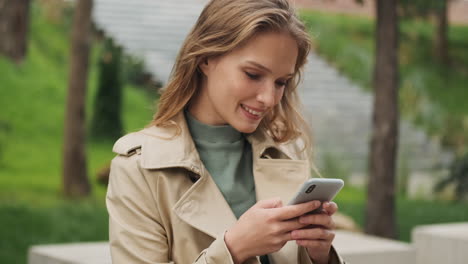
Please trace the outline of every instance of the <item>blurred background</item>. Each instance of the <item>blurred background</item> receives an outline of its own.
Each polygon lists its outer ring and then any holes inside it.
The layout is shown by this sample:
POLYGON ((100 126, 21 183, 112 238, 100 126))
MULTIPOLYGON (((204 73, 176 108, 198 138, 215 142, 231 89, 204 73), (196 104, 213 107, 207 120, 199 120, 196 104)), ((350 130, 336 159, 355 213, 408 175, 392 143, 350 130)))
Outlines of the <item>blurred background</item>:
MULTIPOLYGON (((159 90, 167 81, 179 47, 207 1, 203 0, 0 0, 0 162, 0 263, 25 263, 30 245, 84 241, 106 241, 108 237, 108 221, 105 206, 105 194, 113 142, 124 134, 141 129, 150 122, 156 110, 159 90)), ((468 18, 468 0, 400 0, 395 8, 398 20, 385 20, 389 28, 398 28, 397 39, 383 35, 380 40, 398 43, 393 49, 384 50, 383 54, 396 54, 397 60, 393 73, 376 61, 377 39, 378 2, 367 0, 290 0, 296 6, 312 37, 313 47, 300 89, 305 114, 313 129, 315 161, 324 176, 344 179, 347 187, 336 197, 341 212, 349 216, 359 230, 404 241, 410 241, 411 230, 418 225, 434 223, 468 221, 468 18), (379 70, 390 79, 397 72, 395 85, 385 89, 393 89, 399 115, 397 132, 390 136, 397 139, 397 153, 372 156, 373 115, 381 105, 373 103, 378 88, 388 83, 377 77, 379 70), (386 201, 394 209, 389 217, 394 220, 395 230, 390 234, 375 232, 367 226, 372 220, 372 189, 391 194, 386 201), (368 180, 376 177, 370 163, 378 159, 390 161, 395 167, 382 167, 393 185, 380 185, 368 180)))

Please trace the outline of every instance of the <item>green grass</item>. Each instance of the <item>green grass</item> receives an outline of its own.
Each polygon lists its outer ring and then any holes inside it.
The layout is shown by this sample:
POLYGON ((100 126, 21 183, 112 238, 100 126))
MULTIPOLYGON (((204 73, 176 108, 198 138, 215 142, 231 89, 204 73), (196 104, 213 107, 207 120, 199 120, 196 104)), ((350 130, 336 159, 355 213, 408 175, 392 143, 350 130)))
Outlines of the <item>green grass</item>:
POLYGON ((0 202, 0 224, 4 227, 0 229, 0 258, 3 263, 26 263, 26 253, 30 245, 63 243, 64 242, 95 241, 102 241, 108 239, 108 218, 106 210, 101 201, 85 201, 80 202, 59 202, 52 206, 36 206, 31 204, 21 203, 12 203, 0 202))
MULTIPOLYGON (((19 65, 15 65, 4 57, 0 57, 0 104, 3 108, 0 112, 0 226, 0 258, 2 263, 26 263, 27 248, 33 244, 56 243, 79 241, 108 240, 108 222, 104 199, 106 189, 97 184, 95 178, 97 172, 108 164, 114 155, 111 150, 113 142, 97 142, 88 140, 87 144, 88 176, 92 184, 92 193, 90 197, 80 200, 68 200, 63 197, 61 189, 64 117, 69 65, 69 42, 70 32, 68 23, 56 23, 46 20, 38 3, 33 1, 27 59, 19 65)), ((154 97, 150 96, 142 89, 126 85, 124 92, 123 118, 125 131, 133 131, 143 127, 151 120, 154 97)), ((87 121, 91 120, 93 100, 97 85, 97 61, 101 45, 94 42, 91 55, 86 105, 87 121)))
MULTIPOLYGON (((400 64, 400 109, 404 116, 425 129, 430 135, 441 138, 444 145, 461 153, 468 150, 468 103, 468 93, 465 86, 468 81, 468 54, 466 50, 468 43, 468 26, 450 26, 449 35, 451 64, 447 66, 440 65, 432 54, 432 38, 433 28, 429 23, 422 21, 401 21, 400 26, 399 58, 400 64)), ((345 75, 365 89, 370 90, 372 86, 372 81, 375 45, 374 40, 374 20, 368 18, 345 15, 338 15, 309 11, 302 11, 301 16, 312 36, 316 51, 345 75)))
MULTIPOLYGON (((400 196, 397 200, 396 207, 396 211, 398 234, 398 239, 407 242, 411 242, 411 232, 413 228, 419 225, 433 224, 442 223, 468 221, 468 210, 466 210, 468 203, 464 202, 435 201, 421 200, 412 200, 400 196)), ((345 187, 339 194, 335 200, 339 207, 339 211, 352 217, 362 229, 365 223, 365 211, 366 195, 363 189, 352 187, 345 187)))

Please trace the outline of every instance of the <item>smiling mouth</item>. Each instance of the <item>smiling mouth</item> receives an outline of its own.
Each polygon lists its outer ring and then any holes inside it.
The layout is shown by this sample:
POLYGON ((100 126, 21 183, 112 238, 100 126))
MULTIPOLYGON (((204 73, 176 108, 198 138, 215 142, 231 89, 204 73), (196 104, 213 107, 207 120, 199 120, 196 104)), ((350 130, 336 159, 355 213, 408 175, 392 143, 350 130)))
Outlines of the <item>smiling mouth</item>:
POLYGON ((242 109, 243 109, 249 113, 255 116, 260 117, 261 117, 264 112, 259 112, 249 108, 246 106, 242 104, 241 105, 242 109))

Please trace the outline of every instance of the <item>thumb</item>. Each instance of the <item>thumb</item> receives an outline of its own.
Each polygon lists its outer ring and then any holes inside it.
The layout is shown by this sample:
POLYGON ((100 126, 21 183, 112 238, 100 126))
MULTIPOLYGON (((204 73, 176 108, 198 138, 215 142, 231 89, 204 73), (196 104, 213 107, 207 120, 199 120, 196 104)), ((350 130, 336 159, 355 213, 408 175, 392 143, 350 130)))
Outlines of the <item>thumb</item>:
POLYGON ((272 198, 270 199, 262 200, 257 202, 256 206, 260 208, 266 209, 271 208, 278 208, 283 206, 283 204, 280 198, 272 198))

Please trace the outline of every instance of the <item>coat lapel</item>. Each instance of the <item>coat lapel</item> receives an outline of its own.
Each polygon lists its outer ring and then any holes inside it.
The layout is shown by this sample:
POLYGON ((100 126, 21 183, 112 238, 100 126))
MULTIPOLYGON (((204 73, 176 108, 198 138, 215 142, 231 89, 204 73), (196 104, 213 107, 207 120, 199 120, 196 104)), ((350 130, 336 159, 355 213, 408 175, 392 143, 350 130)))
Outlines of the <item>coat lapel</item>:
POLYGON ((191 136, 182 111, 174 119, 175 123, 180 127, 179 131, 173 127, 151 127, 142 132, 148 136, 143 144, 142 153, 142 167, 146 169, 157 169, 175 167, 182 167, 200 176, 199 178, 189 189, 176 203, 173 208, 175 214, 186 223, 214 238, 218 237, 221 233, 234 223, 236 219, 230 207, 227 203, 219 189, 202 163, 191 136))
POLYGON ((275 142, 269 137, 265 137, 260 134, 254 134, 249 139, 252 145, 253 152, 254 156, 253 161, 253 171, 256 190, 256 195, 257 201, 260 200, 280 197, 284 205, 286 205, 304 181, 310 177, 309 162, 294 156, 294 153, 292 153, 275 142))
POLYGON ((174 211, 176 215, 188 224, 197 229, 209 235, 214 238, 218 237, 226 230, 235 223, 237 219, 215 183, 205 170, 203 169, 205 175, 202 175, 198 181, 188 190, 174 206, 174 211))

